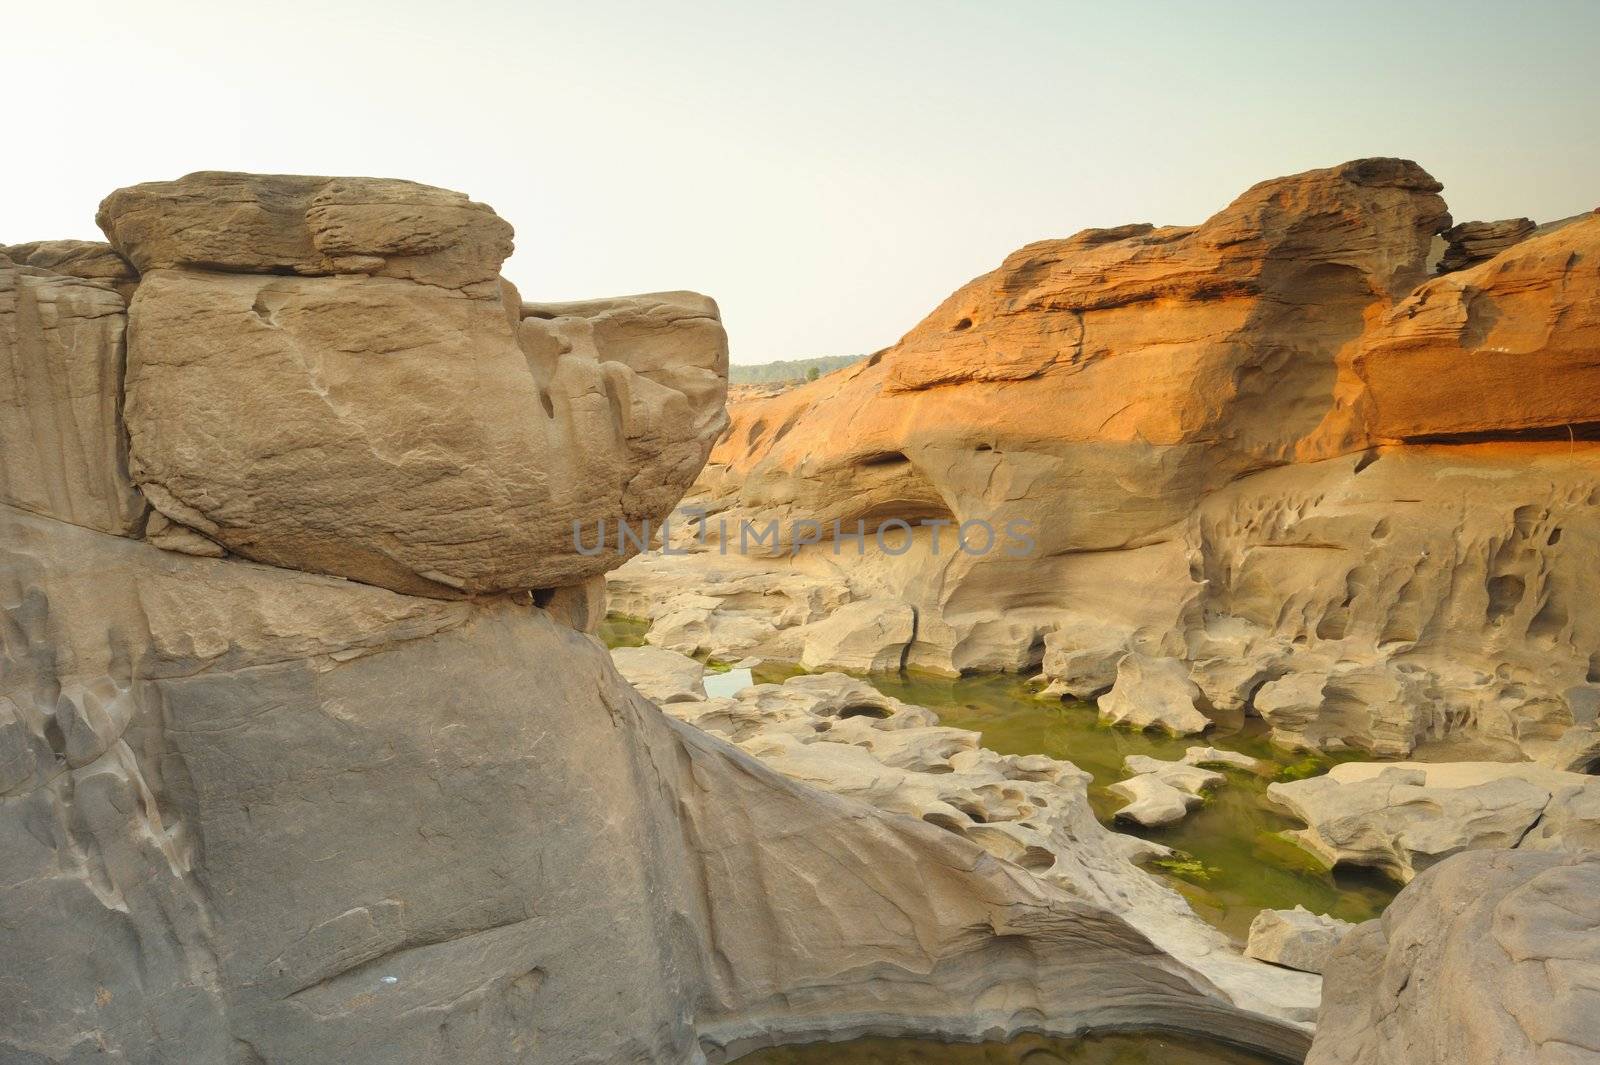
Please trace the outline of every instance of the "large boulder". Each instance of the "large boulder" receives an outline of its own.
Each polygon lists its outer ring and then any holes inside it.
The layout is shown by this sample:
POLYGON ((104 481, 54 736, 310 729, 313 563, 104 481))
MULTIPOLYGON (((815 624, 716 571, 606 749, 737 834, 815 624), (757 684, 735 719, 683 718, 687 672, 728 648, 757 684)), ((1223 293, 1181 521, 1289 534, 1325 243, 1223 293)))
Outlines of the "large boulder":
POLYGON ((634 553, 692 480, 723 422, 726 341, 712 300, 686 292, 524 308, 514 289, 493 277, 509 245, 509 226, 457 194, 398 182, 369 189, 341 180, 204 175, 112 194, 100 215, 111 240, 145 272, 130 311, 126 409, 133 478, 163 517, 247 558, 359 580, 412 594, 451 597, 526 591, 581 583, 634 553))
POLYGON ((1489 851, 1458 855, 1423 874, 1395 899, 1381 919, 1362 924, 1344 938, 1327 965, 1318 1032, 1306 1065, 1575 1065, 1600 1059, 1600 853, 1544 854, 1521 851, 1489 851))

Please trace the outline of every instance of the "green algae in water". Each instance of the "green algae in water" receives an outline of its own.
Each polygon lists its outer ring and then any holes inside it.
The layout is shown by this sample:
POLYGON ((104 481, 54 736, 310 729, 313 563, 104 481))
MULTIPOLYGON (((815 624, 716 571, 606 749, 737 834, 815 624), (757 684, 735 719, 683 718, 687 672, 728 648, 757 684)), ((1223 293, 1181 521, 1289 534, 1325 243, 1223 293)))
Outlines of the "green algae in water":
POLYGON ((1110 784, 1126 778, 1122 760, 1135 753, 1170 761, 1181 757, 1189 746, 1206 745, 1237 751, 1270 763, 1262 772, 1215 766, 1227 779, 1181 822, 1155 830, 1118 822, 1115 828, 1174 848, 1175 857, 1153 868, 1186 897, 1202 917, 1243 941, 1251 921, 1262 908, 1282 909, 1300 905, 1356 923, 1378 916, 1400 887, 1378 873, 1331 871, 1285 835, 1303 826, 1271 803, 1265 790, 1291 758, 1294 777, 1322 772, 1337 759, 1288 752, 1269 743, 1265 725, 1256 718, 1217 727, 1200 737, 1175 737, 1102 725, 1089 703, 1037 698, 1023 678, 995 673, 952 678, 906 673, 872 675, 870 682, 890 696, 934 709, 944 724, 980 732, 984 746, 1003 754, 1043 753, 1073 763, 1093 776, 1089 799, 1100 819, 1111 825, 1114 811, 1126 802, 1104 790, 1110 784))
POLYGON ((645 645, 645 636, 651 624, 650 620, 618 614, 608 614, 600 623, 598 635, 607 648, 628 647, 639 647, 645 645))
MULTIPOLYGON (((1256 718, 1217 727, 1198 737, 1173 737, 1157 732, 1143 733, 1101 724, 1088 703, 1037 698, 1023 678, 1005 674, 981 674, 950 678, 908 672, 871 674, 862 678, 887 695, 935 710, 943 724, 981 733, 983 745, 1002 754, 1042 753, 1074 763, 1094 778, 1088 797, 1098 817, 1108 825, 1124 801, 1104 789, 1124 777, 1123 758, 1136 753, 1166 760, 1180 759, 1189 746, 1208 745, 1240 752, 1269 763, 1262 773, 1216 765, 1228 779, 1182 821, 1158 830, 1118 823, 1116 829, 1173 847, 1175 856, 1150 867, 1182 893, 1201 917, 1243 941, 1251 921, 1262 908, 1284 909, 1299 905, 1357 923, 1379 915, 1400 887, 1375 871, 1331 871, 1286 835, 1301 826, 1267 799, 1266 786, 1275 779, 1300 779, 1323 772, 1335 761, 1359 757, 1356 753, 1332 756, 1288 752, 1269 743, 1265 725, 1256 718)), ((608 647, 643 646, 648 620, 612 614, 602 623, 600 635, 608 647)), ((765 662, 753 669, 755 683, 778 683, 807 671, 797 665, 765 662)), ((704 658, 713 670, 728 665, 704 658)))
POLYGON ((861 1039, 834 1044, 818 1043, 759 1051, 736 1060, 738 1065, 1270 1065, 1280 1060, 1191 1036, 1162 1033, 1120 1033, 1088 1036, 1068 1040, 1031 1035, 1003 1043, 956 1044, 914 1039, 861 1039))

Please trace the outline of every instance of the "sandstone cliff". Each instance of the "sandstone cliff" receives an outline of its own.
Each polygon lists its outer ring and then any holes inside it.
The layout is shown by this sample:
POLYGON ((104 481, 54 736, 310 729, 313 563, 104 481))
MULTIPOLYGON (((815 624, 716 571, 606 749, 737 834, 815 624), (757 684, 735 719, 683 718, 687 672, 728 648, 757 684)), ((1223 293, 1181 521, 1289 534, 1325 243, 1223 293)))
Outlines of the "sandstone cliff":
MULTIPOLYGON (((910 605, 916 622, 899 660, 939 672, 1042 669, 1059 691, 1087 698, 1107 692, 1129 651, 1183 664, 1210 714, 1260 713, 1283 743, 1399 755, 1438 740, 1497 757, 1540 756, 1600 710, 1600 515, 1600 217, 1587 216, 1508 244, 1476 265, 1431 278, 1429 244, 1451 223, 1438 184, 1413 162, 1377 158, 1261 183, 1199 227, 1124 226, 1028 245, 954 294, 892 348, 796 391, 738 404, 694 493, 709 512, 709 553, 670 564, 695 576, 702 601, 679 601, 671 625, 758 653, 797 656, 815 618, 788 613, 761 630, 733 584, 759 572, 787 574, 789 603, 811 586, 834 598, 910 605), (720 531, 775 520, 783 532, 769 562, 718 557, 720 531), (1031 530, 1031 551, 958 550, 952 528, 970 522, 1031 530), (859 551, 831 536, 834 521, 844 529, 914 526, 905 552, 859 551), (824 542, 805 547, 814 520, 824 528, 824 542)), ((622 601, 638 603, 668 578, 664 563, 640 559, 615 576, 622 601)))
POLYGON ((775 1041, 864 1032, 976 1035, 1145 1025, 1203 1032, 1290 1054, 1306 1036, 1170 953, 1106 908, 942 828, 790 782, 727 744, 666 716, 621 680, 587 629, 599 619, 595 577, 624 557, 575 551, 571 520, 659 519, 693 478, 723 423, 726 344, 712 301, 684 292, 558 305, 526 303, 497 275, 511 227, 463 195, 402 182, 211 173, 115 192, 100 210, 110 246, 13 245, 0 264, 0 588, 0 1062, 190 1065, 702 1063, 775 1041))

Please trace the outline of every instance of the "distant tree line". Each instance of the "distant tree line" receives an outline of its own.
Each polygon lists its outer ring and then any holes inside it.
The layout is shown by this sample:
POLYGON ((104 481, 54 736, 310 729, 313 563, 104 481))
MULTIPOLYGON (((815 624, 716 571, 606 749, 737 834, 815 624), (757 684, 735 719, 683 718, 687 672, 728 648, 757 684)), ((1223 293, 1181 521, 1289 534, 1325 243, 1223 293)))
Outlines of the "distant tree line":
POLYGON ((784 360, 752 365, 730 365, 730 382, 736 384, 754 384, 807 381, 858 361, 864 356, 856 355, 839 355, 790 360, 784 360))

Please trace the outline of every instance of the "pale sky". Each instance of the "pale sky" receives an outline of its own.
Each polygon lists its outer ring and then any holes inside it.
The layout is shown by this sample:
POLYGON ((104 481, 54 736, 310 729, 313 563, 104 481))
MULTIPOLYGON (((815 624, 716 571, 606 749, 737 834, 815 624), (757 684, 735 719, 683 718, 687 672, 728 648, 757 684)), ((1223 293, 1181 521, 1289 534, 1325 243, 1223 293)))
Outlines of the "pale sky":
POLYGON ((1544 221, 1600 206, 1600 1, 1517 2, 1056 2, 1013 0, 591 0, 514 2, 80 0, 7 4, 0 16, 8 95, 0 189, 0 244, 59 237, 97 238, 94 207, 114 187, 206 169, 402 177, 468 192, 516 226, 518 250, 505 269, 528 299, 548 300, 691 287, 719 299, 737 362, 867 352, 893 342, 955 288, 1029 241, 1133 221, 1197 223, 1257 180, 1369 155, 1407 155, 1439 178, 1457 221, 1525 215, 1544 221))

